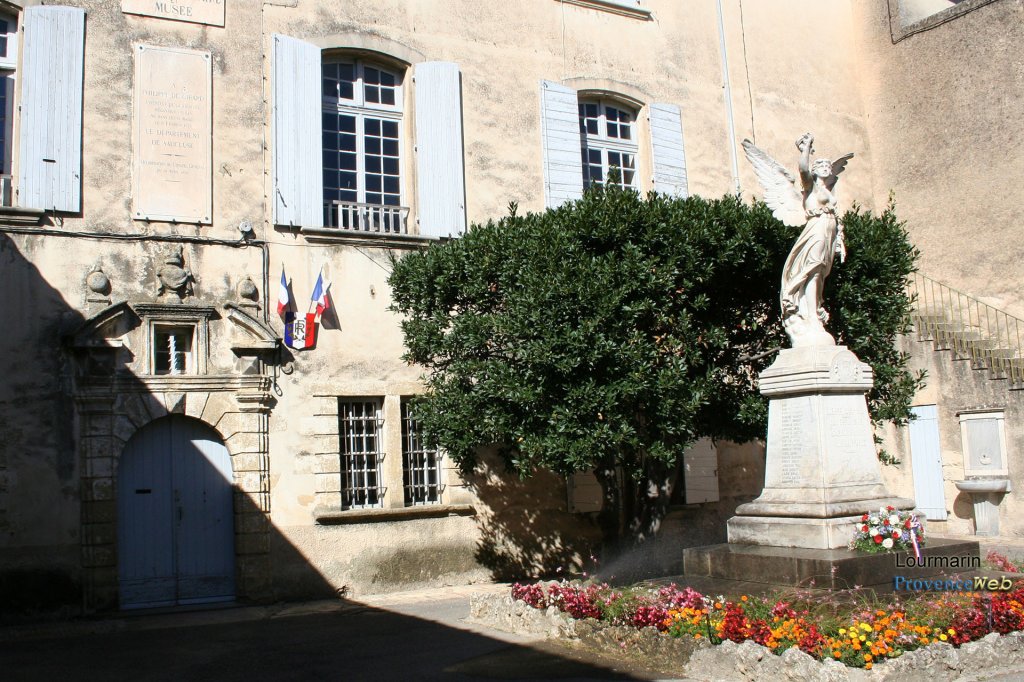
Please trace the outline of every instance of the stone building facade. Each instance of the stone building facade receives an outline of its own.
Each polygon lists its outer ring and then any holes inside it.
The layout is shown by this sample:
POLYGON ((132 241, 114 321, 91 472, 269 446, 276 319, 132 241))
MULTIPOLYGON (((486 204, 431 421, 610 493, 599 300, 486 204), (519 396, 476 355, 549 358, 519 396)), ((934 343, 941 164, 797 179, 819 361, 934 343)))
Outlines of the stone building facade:
MULTIPOLYGON (((407 365, 386 281, 392 259, 504 213, 510 200, 531 212, 572 199, 615 166, 637 190, 712 196, 756 187, 736 149, 744 136, 781 155, 806 128, 813 129, 825 153, 857 152, 843 183, 844 201, 883 205, 890 187, 907 194, 912 233, 938 271, 956 259, 934 217, 955 215, 981 188, 965 181, 930 202, 927 168, 905 174, 893 154, 919 160, 943 125, 1015 180, 1023 169, 991 147, 1009 119, 982 110, 957 127, 910 95, 933 86, 908 73, 900 49, 933 66, 935 84, 956 71, 949 34, 966 24, 982 34, 1021 16, 1020 0, 966 1, 978 9, 893 46, 883 20, 898 0, 847 3, 636 0, 354 0, 350 2, 215 0, 68 0, 64 4, 0 1, 4 98, 0 224, 0 299, 8 325, 0 365, 0 584, 27 602, 79 602, 87 611, 229 599, 266 600, 463 582, 581 565, 599 536, 586 500, 567 498, 565 480, 543 473, 525 484, 488 468, 467 481, 419 443, 406 399, 422 390, 418 368, 407 365), (278 312, 282 278, 289 296, 285 312, 306 323, 318 278, 327 308, 311 320, 309 346, 278 312), (906 106, 920 124, 897 138, 906 106)), ((758 446, 726 446, 701 460, 718 491, 691 499, 682 513, 687 542, 717 540, 732 507, 758 494, 764 470, 758 446)), ((988 202, 978 217, 993 240, 1006 239, 1008 202, 988 202)), ((1021 76, 1013 70, 970 82, 980 100, 995 103, 1003 81, 1021 76)), ((1021 64, 1009 41, 993 40, 978 59, 1021 64)), ((985 286, 994 278, 954 268, 962 286, 985 286)), ((913 485, 907 469, 893 472, 897 489, 913 485)), ((979 183, 989 175, 973 165, 959 172, 979 183)), ((1011 286, 992 294, 1015 310, 1011 286)), ((1010 113, 1021 111, 1019 94, 1003 103, 1010 113)))

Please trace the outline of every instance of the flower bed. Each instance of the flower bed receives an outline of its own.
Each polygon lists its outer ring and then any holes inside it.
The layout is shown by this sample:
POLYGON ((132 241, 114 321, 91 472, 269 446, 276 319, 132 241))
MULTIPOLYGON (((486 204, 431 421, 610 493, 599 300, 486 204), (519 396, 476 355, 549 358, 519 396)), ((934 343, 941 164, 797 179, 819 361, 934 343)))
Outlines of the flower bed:
POLYGON ((1018 583, 1008 592, 930 593, 886 601, 870 600, 861 592, 834 593, 825 595, 796 594, 785 597, 756 597, 744 595, 734 599, 708 597, 693 590, 672 585, 664 587, 612 588, 606 584, 563 582, 512 586, 512 597, 539 609, 553 607, 577 619, 594 618, 616 626, 654 627, 665 636, 691 638, 717 644, 727 640, 737 643, 754 642, 777 654, 796 648, 821 661, 834 660, 851 667, 871 669, 876 662, 900 657, 905 653, 940 641, 957 646, 982 638, 991 633, 1005 634, 1024 629, 1024 582, 1018 583))

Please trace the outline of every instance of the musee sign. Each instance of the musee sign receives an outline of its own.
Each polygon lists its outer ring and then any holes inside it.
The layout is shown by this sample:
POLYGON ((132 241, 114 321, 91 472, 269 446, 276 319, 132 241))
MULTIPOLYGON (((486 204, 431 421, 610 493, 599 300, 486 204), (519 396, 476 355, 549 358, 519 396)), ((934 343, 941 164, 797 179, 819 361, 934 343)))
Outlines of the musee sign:
POLYGON ((223 27, 225 23, 225 6, 226 0, 122 0, 122 12, 173 20, 197 23, 223 27))

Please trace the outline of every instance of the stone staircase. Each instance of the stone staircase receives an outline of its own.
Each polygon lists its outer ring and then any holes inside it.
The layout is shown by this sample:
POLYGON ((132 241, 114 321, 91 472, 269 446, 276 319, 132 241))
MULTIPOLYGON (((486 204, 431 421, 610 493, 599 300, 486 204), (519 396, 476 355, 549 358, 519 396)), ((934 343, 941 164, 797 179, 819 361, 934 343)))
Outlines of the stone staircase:
POLYGON ((913 273, 909 288, 916 301, 912 316, 919 340, 933 342, 935 349, 951 351, 954 359, 969 361, 973 369, 986 371, 991 380, 1007 380, 1010 390, 1024 390, 1024 321, 953 288, 918 273, 913 273))

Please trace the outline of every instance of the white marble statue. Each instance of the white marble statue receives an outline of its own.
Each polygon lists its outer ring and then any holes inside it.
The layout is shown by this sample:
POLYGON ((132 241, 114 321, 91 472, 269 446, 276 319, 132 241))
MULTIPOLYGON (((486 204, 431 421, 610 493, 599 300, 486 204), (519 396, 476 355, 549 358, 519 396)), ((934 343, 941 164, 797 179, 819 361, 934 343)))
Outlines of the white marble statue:
POLYGON ((824 282, 830 271, 835 253, 845 260, 845 247, 842 229, 836 215, 836 199, 833 191, 838 177, 853 154, 846 154, 833 161, 820 158, 810 164, 810 157, 813 152, 813 134, 807 133, 796 142, 800 155, 802 190, 796 186, 796 178, 780 164, 747 139, 741 143, 765 192, 764 200, 777 219, 790 226, 805 226, 786 260, 782 276, 781 301, 784 327, 794 347, 836 344, 834 339, 823 327, 829 316, 822 305, 822 294, 824 282))

